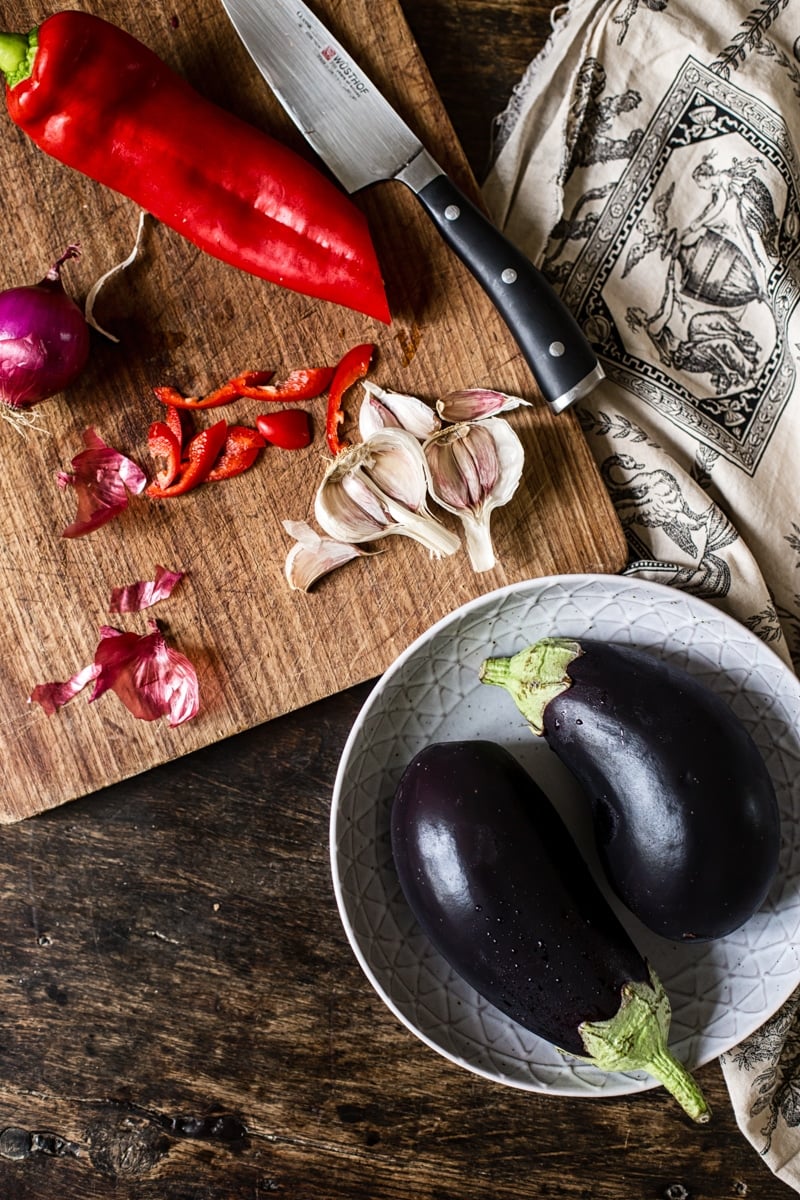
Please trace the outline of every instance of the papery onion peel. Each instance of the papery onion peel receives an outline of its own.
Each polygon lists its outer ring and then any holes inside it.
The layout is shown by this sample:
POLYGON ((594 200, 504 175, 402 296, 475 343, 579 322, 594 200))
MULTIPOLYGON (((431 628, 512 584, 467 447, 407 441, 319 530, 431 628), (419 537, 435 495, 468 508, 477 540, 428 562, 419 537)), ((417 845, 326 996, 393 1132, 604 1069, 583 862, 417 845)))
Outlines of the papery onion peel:
POLYGON ((94 686, 88 702, 93 702, 112 689, 135 718, 150 721, 167 716, 169 726, 175 727, 194 717, 199 710, 199 687, 195 669, 187 657, 168 645, 157 621, 148 620, 149 633, 143 635, 122 631, 110 626, 102 626, 93 662, 63 683, 38 684, 30 696, 30 701, 40 704, 49 717, 75 697, 93 680, 94 686))
POLYGON ((60 488, 74 487, 77 493, 78 503, 76 518, 63 532, 62 537, 73 538, 88 534, 120 514, 128 506, 128 493, 140 494, 146 486, 147 478, 143 470, 132 460, 105 443, 92 427, 84 432, 83 438, 86 449, 72 458, 72 472, 61 471, 56 475, 60 488))
POLYGON ((184 576, 183 572, 172 571, 157 564, 155 571, 155 578, 149 582, 143 580, 112 589, 109 604, 109 613, 124 613, 137 612, 149 607, 170 596, 174 589, 184 576))

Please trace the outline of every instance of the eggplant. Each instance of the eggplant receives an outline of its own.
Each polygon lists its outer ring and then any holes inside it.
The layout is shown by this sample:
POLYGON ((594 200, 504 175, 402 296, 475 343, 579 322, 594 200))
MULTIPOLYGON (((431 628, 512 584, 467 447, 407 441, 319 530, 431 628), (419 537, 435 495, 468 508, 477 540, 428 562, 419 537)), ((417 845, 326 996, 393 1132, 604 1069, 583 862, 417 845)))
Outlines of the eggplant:
POLYGON ((506 687, 536 735, 541 735, 580 783, 589 800, 598 855, 611 888, 632 913, 650 930, 672 941, 707 941, 723 937, 740 927, 762 906, 777 872, 780 847, 780 817, 774 787, 762 756, 747 730, 724 699, 686 671, 636 647, 599 641, 546 638, 511 657, 486 659, 479 673, 484 682, 506 687))
POLYGON ((422 931, 455 971, 489 1002, 519 1024, 567 1053, 607 1070, 644 1070, 663 1083, 695 1121, 706 1122, 710 1113, 696 1082, 666 1047, 671 1011, 666 992, 605 899, 558 813, 528 773, 504 747, 488 740, 432 743, 415 756, 405 770, 393 799, 390 822, 392 854, 402 891, 422 931))

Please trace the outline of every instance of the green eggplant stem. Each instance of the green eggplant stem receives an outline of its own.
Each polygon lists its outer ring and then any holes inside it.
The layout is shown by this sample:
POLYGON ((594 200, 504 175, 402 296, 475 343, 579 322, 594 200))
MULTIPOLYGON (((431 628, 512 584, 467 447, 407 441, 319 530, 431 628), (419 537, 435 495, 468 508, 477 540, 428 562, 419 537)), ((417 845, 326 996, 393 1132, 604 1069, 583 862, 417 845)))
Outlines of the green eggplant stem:
POLYGON ((603 1021, 582 1023, 579 1030, 588 1054, 586 1060, 606 1071, 644 1070, 662 1084, 696 1123, 705 1124, 710 1118, 710 1110, 697 1083, 687 1069, 672 1054, 666 1045, 671 1017, 671 1008, 665 989, 654 972, 650 968, 651 983, 631 982, 623 986, 621 1005, 614 1017, 603 1021))
POLYGON ((33 69, 33 62, 38 45, 38 30, 34 29, 28 34, 0 33, 0 73, 4 76, 8 87, 13 87, 29 76, 33 69))
POLYGON ((548 703, 570 687, 571 680, 567 672, 569 665, 583 652, 579 642, 565 638, 545 638, 512 656, 487 658, 479 668, 479 677, 482 682, 502 687, 508 691, 535 734, 541 735, 543 731, 544 711, 548 703))

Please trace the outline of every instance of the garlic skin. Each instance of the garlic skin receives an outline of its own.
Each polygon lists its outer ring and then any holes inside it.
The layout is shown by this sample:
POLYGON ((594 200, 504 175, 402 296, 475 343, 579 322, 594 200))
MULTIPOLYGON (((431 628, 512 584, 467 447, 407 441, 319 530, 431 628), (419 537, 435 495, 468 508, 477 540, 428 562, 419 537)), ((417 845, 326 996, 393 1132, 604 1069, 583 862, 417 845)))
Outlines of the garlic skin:
POLYGON ((370 380, 364 380, 365 400, 371 399, 377 403, 389 419, 384 419, 384 426, 396 425, 413 434, 418 440, 423 441, 441 428, 442 422, 432 407, 416 396, 394 392, 380 387, 370 380))
POLYGON ((424 443, 423 450, 428 465, 430 494, 441 507, 458 516, 463 524, 467 550, 472 567, 477 574, 492 569, 497 563, 490 532, 490 520, 493 510, 511 500, 519 483, 524 463, 523 445, 515 432, 502 418, 490 417, 482 420, 460 423, 444 428, 424 443))
POLYGON ((343 542, 361 543, 379 539, 393 534, 411 537, 427 548, 434 557, 453 554, 461 546, 458 537, 443 527, 429 511, 426 502, 429 483, 425 458, 419 440, 401 428, 387 428, 371 434, 364 442, 349 447, 336 457, 327 469, 315 496, 315 516, 319 525, 330 537, 343 542))
POLYGON ((520 397, 488 389, 471 388, 454 391, 436 401, 436 411, 445 422, 458 423, 487 418, 523 406, 531 406, 529 402, 520 397))
POLYGON ((290 548, 285 561, 284 574, 291 589, 308 592, 318 579, 357 557, 367 556, 369 552, 351 544, 320 536, 307 522, 283 520, 282 524, 289 535, 295 539, 295 544, 290 548))

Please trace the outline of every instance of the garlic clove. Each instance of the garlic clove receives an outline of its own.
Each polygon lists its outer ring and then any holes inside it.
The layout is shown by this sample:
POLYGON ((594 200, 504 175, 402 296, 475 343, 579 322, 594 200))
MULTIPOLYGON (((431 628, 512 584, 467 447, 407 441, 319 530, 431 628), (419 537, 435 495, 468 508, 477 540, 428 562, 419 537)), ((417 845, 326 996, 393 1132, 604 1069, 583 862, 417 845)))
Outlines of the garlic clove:
POLYGON ((476 425, 466 424, 466 436, 454 440, 451 449, 455 467, 460 474, 467 501, 465 507, 472 508, 480 504, 485 496, 491 492, 499 473, 499 465, 492 435, 476 425))
POLYGON ((529 402, 520 397, 493 390, 473 388, 456 390, 437 400, 436 411, 444 421, 455 423, 478 420, 497 415, 521 406, 531 406, 529 402))
POLYGON ((341 541, 362 542, 384 536, 392 519, 360 472, 362 449, 368 443, 361 443, 345 450, 335 458, 328 468, 315 496, 315 515, 318 523, 329 536, 341 541))
POLYGON ((370 552, 348 543, 344 543, 332 538, 321 537, 307 522, 285 520, 282 525, 295 540, 286 557, 284 570, 287 581, 293 590, 309 591, 315 582, 332 571, 357 557, 367 556, 370 552))
MULTIPOLYGON (((418 397, 381 388, 369 379, 362 383, 366 393, 372 400, 378 402, 385 411, 394 419, 394 423, 413 435, 421 442, 441 428, 441 421, 432 407, 418 397)), ((386 420, 385 426, 393 423, 386 420)))
POLYGON ((371 391, 365 384, 365 393, 359 411, 359 417, 358 421, 361 437, 365 440, 374 433, 388 427, 400 427, 400 423, 392 413, 371 391))
POLYGON ((368 469, 369 477, 385 495, 398 502, 414 512, 427 512, 426 504, 428 484, 425 462, 419 443, 407 435, 402 439, 394 437, 387 443, 386 437, 377 435, 369 443, 376 449, 368 469))
POLYGON ((371 488, 367 480, 357 469, 346 473, 342 477, 340 483, 341 490, 360 512, 373 522, 377 531, 391 523, 391 518, 380 496, 371 488))
POLYGON ((445 428, 424 443, 423 448, 429 471, 429 490, 434 500, 448 511, 459 517, 464 528, 467 551, 474 570, 480 573, 497 565, 490 532, 491 512, 512 498, 519 484, 524 463, 524 449, 515 431, 503 419, 491 417, 472 422, 462 422, 445 428))
POLYGON ((453 512, 458 512, 470 506, 470 498, 468 488, 451 448, 451 443, 444 438, 434 438, 424 444, 424 450, 429 469, 429 489, 434 499, 442 506, 453 512))
POLYGON ((359 543, 395 534, 408 536, 424 545, 435 556, 451 554, 460 547, 458 537, 446 529, 427 509, 428 472, 421 445, 411 434, 399 428, 389 428, 378 432, 339 455, 328 468, 315 496, 315 516, 320 526, 330 536, 342 541, 359 543))

